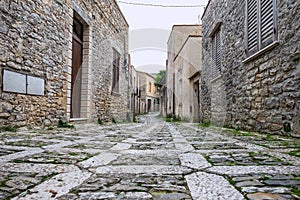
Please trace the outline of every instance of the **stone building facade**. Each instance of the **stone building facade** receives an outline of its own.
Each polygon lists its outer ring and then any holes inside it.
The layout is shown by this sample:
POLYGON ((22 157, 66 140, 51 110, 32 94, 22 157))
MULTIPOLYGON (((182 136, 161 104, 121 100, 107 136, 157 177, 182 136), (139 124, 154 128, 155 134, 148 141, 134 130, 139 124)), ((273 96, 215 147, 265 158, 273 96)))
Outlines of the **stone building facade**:
POLYGON ((139 80, 139 86, 141 94, 140 95, 140 105, 139 113, 142 114, 152 112, 158 112, 159 110, 159 98, 157 86, 155 84, 155 78, 151 75, 145 72, 137 71, 138 72, 139 80))
POLYGON ((166 77, 167 93, 167 115, 180 118, 186 121, 199 121, 199 81, 201 66, 201 31, 202 33, 201 25, 174 25, 171 32, 168 43, 168 56, 166 77), (196 97, 193 91, 197 91, 196 97))
POLYGON ((10 0, 3 0, 0 4, 1 15, 0 28, 0 62, 1 74, 0 78, 1 90, 0 125, 22 126, 27 125, 45 125, 56 124, 59 118, 66 120, 84 120, 95 121, 99 118, 104 121, 109 121, 113 118, 118 121, 125 120, 127 111, 128 87, 128 25, 115 0, 98 0, 94 1, 88 0, 34 0, 30 1, 10 0))
POLYGON ((202 17, 203 29, 203 66, 201 86, 202 120, 221 126, 272 133, 291 135, 300 135, 300 113, 299 109, 300 103, 300 16, 300 1, 282 1, 274 0, 263 2, 259 0, 236 1, 210 0, 202 17))
POLYGON ((133 115, 133 118, 137 115, 139 114, 140 94, 139 85, 139 77, 137 71, 133 65, 132 64, 129 68, 129 83, 130 95, 129 102, 130 100, 129 106, 130 104, 130 109, 133 115))
POLYGON ((201 45, 201 34, 197 35, 189 35, 185 42, 178 53, 174 58, 175 78, 175 113, 176 117, 184 121, 193 122, 199 122, 200 118, 200 108, 199 85, 200 75, 202 66, 201 45))

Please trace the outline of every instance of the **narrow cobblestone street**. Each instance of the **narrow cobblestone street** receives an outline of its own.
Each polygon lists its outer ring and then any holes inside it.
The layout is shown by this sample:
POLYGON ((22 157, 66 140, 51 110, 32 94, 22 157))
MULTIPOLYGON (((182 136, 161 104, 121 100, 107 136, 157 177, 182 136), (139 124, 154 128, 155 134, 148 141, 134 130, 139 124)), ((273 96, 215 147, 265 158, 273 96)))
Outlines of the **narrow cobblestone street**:
POLYGON ((76 129, 59 129, 19 130, 15 133, 9 132, 1 132, 0 165, 0 199, 57 199, 61 200, 80 199, 130 199, 134 200, 149 199, 177 200, 184 199, 278 199, 299 199, 300 181, 299 139, 242 132, 210 127, 201 127, 196 124, 182 123, 168 123, 153 114, 141 117, 141 123, 128 123, 105 126, 94 124, 88 124, 76 125, 76 129))

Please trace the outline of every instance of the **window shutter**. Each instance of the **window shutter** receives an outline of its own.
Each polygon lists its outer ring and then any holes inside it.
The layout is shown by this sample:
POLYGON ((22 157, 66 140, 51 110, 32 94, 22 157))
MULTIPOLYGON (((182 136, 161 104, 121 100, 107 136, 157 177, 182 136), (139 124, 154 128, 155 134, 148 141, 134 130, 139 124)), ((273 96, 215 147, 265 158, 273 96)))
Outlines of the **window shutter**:
POLYGON ((216 76, 220 75, 221 69, 221 35, 220 26, 215 32, 212 38, 212 64, 211 73, 213 78, 218 77, 216 76))
POLYGON ((272 43, 274 40, 274 34, 275 36, 274 29, 274 13, 273 0, 261 0, 261 23, 260 21, 261 27, 261 49, 272 43))
POLYGON ((248 43, 247 45, 248 51, 249 56, 257 51, 258 51, 258 0, 248 0, 247 3, 247 39, 248 43))

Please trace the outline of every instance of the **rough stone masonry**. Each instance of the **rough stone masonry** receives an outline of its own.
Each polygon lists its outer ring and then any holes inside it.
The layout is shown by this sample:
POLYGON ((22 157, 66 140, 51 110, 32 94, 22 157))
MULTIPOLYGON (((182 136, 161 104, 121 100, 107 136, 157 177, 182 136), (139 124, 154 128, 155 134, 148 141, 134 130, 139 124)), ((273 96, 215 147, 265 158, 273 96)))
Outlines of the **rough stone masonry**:
POLYGON ((82 62, 77 79, 81 83, 76 87, 80 93, 78 103, 80 107, 78 117, 94 121, 100 118, 104 121, 109 121, 113 118, 118 121, 126 119, 127 105, 127 72, 128 38, 128 25, 117 4, 114 0, 33 0, 29 1, 17 0, 2 0, 0 4, 0 68, 1 72, 0 79, 1 88, 0 95, 0 126, 48 125, 57 123, 59 118, 66 120, 72 118, 71 113, 73 100, 72 96, 74 92, 72 72, 72 54, 74 50, 72 44, 75 19, 82 25, 81 52, 82 62), (118 92, 112 92, 112 76, 113 50, 119 54, 119 85, 118 92))
POLYGON ((205 13, 202 18, 203 24, 203 47, 202 96, 202 119, 221 126, 232 127, 247 130, 254 130, 273 134, 300 135, 300 114, 299 110, 300 88, 300 47, 300 17, 299 12, 300 6, 300 2, 295 0, 287 1, 267 1, 272 4, 267 13, 273 13, 271 20, 274 30, 275 40, 265 48, 251 56, 247 55, 246 47, 247 45, 246 36, 247 38, 246 23, 247 9, 246 2, 261 2, 259 1, 228 1, 212 0, 207 7, 205 13), (220 36, 221 65, 220 70, 215 70, 212 55, 212 41, 217 30, 219 30, 220 36))

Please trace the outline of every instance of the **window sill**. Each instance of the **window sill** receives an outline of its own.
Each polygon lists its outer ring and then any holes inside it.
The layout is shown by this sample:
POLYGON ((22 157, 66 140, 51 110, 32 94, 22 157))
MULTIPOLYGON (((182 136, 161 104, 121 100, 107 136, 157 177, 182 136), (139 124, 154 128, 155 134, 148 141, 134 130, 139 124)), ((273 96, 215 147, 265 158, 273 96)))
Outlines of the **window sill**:
POLYGON ((261 50, 257 52, 249 57, 242 61, 243 64, 244 62, 244 64, 253 60, 259 56, 270 50, 279 45, 280 42, 278 41, 276 41, 271 44, 267 46, 261 50))
POLYGON ((122 95, 118 92, 113 91, 112 90, 111 95, 116 96, 120 96, 122 95))
POLYGON ((221 79, 222 75, 218 75, 217 77, 212 79, 210 82, 213 83, 220 79, 221 79))

